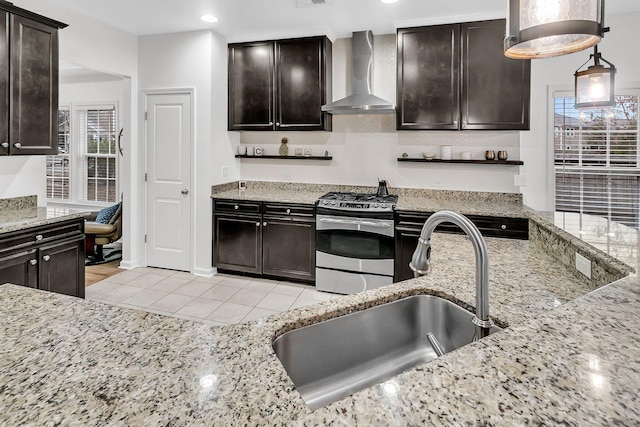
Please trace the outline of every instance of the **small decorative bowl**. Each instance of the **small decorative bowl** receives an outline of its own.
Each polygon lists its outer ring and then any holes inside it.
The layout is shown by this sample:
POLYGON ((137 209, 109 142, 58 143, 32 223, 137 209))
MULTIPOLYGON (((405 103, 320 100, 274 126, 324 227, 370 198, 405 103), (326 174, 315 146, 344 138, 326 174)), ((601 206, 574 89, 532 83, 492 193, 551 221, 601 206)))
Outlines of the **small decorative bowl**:
POLYGON ((424 152, 422 153, 424 158, 427 159, 432 159, 434 158, 434 154, 430 152, 424 152))

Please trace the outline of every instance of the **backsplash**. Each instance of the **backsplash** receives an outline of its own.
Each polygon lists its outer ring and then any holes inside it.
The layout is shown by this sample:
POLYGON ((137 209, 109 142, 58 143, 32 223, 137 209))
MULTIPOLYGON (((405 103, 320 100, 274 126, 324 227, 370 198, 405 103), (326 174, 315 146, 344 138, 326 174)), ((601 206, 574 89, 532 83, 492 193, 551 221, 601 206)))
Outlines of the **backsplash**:
POLYGON ((33 195, 29 196, 25 196, 10 198, 0 199, 0 222, 8 222, 31 217, 35 217, 38 215, 37 196, 33 195))

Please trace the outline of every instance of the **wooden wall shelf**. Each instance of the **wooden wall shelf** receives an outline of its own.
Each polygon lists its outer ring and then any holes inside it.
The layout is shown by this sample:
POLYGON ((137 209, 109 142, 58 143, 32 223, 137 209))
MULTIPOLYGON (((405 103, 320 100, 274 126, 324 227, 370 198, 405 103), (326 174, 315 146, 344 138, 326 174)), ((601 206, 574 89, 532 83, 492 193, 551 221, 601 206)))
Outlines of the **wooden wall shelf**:
POLYGON ((448 160, 436 159, 414 158, 397 158, 398 162, 408 162, 431 163, 442 163, 465 164, 475 164, 492 165, 496 165, 517 166, 524 165, 524 161, 514 160, 467 160, 456 159, 448 160))
POLYGON ((291 156, 269 155, 263 155, 257 156, 253 155, 235 155, 235 158, 259 159, 272 159, 305 160, 332 160, 333 156, 291 156))

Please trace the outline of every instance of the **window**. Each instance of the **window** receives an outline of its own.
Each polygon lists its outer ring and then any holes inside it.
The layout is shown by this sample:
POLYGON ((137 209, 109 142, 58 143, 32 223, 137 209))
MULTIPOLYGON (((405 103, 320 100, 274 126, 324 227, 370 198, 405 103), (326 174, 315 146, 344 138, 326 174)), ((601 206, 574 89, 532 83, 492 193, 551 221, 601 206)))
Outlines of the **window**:
POLYGON ((554 155, 556 190, 556 211, 586 213, 601 216, 637 229, 640 225, 640 171, 638 117, 639 94, 629 93, 616 96, 616 106, 610 109, 584 110, 575 110, 573 94, 561 94, 557 93, 554 98, 554 155))
POLYGON ((115 103, 107 105, 79 105, 72 108, 65 106, 59 107, 59 124, 58 137, 59 155, 47 157, 47 198, 52 201, 58 201, 79 204, 106 204, 118 201, 117 111, 115 103))
POLYGON ((70 130, 70 110, 68 106, 60 106, 58 113, 58 155, 51 156, 47 156, 46 165, 46 170, 47 188, 46 190, 47 198, 54 199, 68 200, 70 193, 70 141, 71 137, 70 130))

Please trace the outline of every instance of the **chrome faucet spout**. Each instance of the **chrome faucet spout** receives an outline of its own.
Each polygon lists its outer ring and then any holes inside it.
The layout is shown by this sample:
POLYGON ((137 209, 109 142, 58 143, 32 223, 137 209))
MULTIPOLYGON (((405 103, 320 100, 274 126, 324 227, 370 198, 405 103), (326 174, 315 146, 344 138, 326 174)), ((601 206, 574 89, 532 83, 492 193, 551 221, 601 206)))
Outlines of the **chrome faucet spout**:
POLYGON ((489 316, 489 269, 488 252, 485 241, 477 227, 466 216, 450 211, 439 211, 428 218, 424 225, 411 261, 409 265, 416 277, 424 276, 429 273, 431 266, 430 258, 431 254, 431 237, 435 228, 442 222, 450 222, 461 228, 469 237, 474 248, 476 268, 475 272, 476 292, 476 313, 473 322, 476 327, 476 339, 487 336, 493 324, 489 316))

